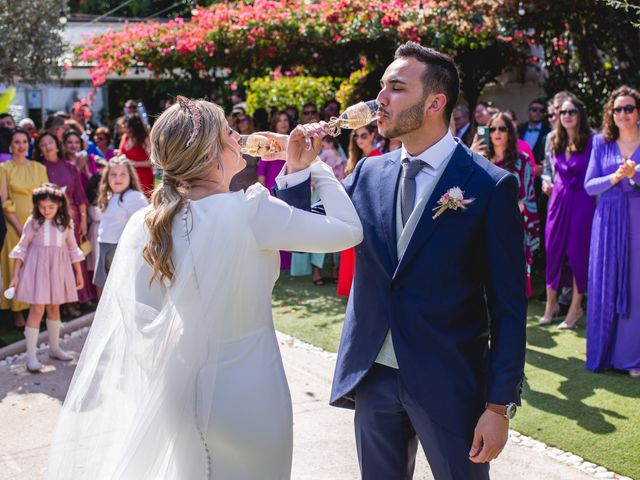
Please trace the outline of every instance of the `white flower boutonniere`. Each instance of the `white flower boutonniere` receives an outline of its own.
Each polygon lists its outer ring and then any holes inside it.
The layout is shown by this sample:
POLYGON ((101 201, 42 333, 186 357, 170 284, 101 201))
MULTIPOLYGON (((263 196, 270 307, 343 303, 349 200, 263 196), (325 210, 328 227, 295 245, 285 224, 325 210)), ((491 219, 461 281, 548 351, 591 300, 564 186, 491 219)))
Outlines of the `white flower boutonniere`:
POLYGON ((449 209, 456 210, 460 209, 463 210, 475 200, 473 199, 465 199, 463 191, 458 187, 452 187, 437 201, 437 207, 432 210, 437 212, 432 217, 434 220, 447 210, 449 209))

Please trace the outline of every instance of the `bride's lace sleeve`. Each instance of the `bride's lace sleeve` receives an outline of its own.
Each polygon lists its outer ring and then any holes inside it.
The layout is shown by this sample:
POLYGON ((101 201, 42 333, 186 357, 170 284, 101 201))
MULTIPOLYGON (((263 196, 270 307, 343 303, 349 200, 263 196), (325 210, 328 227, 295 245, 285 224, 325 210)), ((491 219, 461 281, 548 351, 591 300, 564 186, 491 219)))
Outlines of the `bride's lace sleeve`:
POLYGON ((311 178, 325 208, 326 215, 321 215, 297 209, 270 195, 265 188, 257 184, 249 188, 246 194, 251 216, 251 226, 258 246, 263 249, 288 250, 310 252, 331 252, 343 250, 356 245, 362 241, 362 227, 355 209, 343 187, 336 179, 331 168, 319 160, 311 166, 311 178))

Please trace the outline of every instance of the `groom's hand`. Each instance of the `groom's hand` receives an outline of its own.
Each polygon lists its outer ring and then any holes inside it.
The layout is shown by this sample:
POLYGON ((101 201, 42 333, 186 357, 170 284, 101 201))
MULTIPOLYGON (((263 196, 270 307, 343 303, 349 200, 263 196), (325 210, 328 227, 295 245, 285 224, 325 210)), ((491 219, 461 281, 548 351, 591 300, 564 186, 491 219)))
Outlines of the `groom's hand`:
POLYGON ((507 442, 508 434, 509 420, 503 416, 490 410, 485 410, 478 422, 475 429, 473 441, 471 449, 469 453, 469 459, 475 463, 484 463, 489 462, 498 457, 507 442))

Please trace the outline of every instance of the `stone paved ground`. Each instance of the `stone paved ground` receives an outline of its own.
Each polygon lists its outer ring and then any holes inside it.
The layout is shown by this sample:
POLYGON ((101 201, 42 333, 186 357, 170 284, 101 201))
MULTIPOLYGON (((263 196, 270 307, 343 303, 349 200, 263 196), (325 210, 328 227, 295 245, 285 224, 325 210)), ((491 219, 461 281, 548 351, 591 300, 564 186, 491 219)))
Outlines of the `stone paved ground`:
MULTIPOLYGON (((292 395, 294 418, 293 480, 346 480, 359 478, 353 435, 353 412, 329 407, 328 398, 335 356, 280 335, 279 340, 292 395)), ((75 362, 66 365, 61 362, 48 360, 45 349, 40 354, 41 360, 47 363, 44 373, 36 375, 26 372, 21 358, 15 358, 7 364, 0 363, 0 470, 0 480, 30 480, 41 478, 44 469, 50 438, 62 400, 70 382, 75 362)), ((581 460, 519 436, 515 432, 500 458, 492 464, 492 479, 497 480, 529 479, 560 480, 584 480, 596 478, 617 478, 611 472, 599 471, 594 475, 588 474, 569 464, 581 460)), ((86 330, 69 335, 63 342, 65 348, 77 353, 82 348, 86 330)), ((432 478, 424 456, 420 452, 414 479, 421 480, 432 478)), ((580 467, 595 472, 595 467, 587 464, 580 467)))

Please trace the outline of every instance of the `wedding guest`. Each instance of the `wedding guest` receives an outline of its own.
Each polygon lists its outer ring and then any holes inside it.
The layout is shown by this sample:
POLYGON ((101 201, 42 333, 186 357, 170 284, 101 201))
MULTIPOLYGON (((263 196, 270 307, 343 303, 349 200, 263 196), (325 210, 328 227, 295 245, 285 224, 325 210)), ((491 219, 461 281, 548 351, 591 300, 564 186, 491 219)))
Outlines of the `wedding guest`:
MULTIPOLYGON (((569 91, 564 90, 555 94, 553 98, 547 103, 547 117, 551 130, 545 139, 543 172, 540 177, 542 194, 538 198, 539 213, 541 216, 541 237, 545 238, 546 217, 543 215, 547 212, 548 201, 552 191, 552 187, 556 174, 553 168, 551 141, 559 125, 560 120, 559 115, 559 111, 564 101, 573 96, 569 91)), ((568 313, 573 295, 571 286, 566 286, 561 288, 558 297, 558 306, 559 304, 558 316, 564 316, 568 313)), ((546 270, 545 249, 545 245, 542 241, 539 253, 534 260, 534 266, 539 270, 546 270)), ((546 300, 546 288, 540 295, 539 300, 546 300)))
MULTIPOLYGON (((536 165, 535 160, 533 153, 529 144, 520 138, 517 138, 517 147, 518 151, 524 154, 529 158, 532 169, 535 172, 536 165)), ((517 129, 517 119, 516 115, 514 111, 510 109, 507 109, 502 112, 513 122, 515 128, 517 129)))
POLYGON ((550 130, 549 126, 545 124, 544 120, 546 115, 546 100, 539 98, 531 101, 528 107, 528 122, 523 123, 518 127, 518 131, 520 138, 527 142, 534 153, 534 157, 537 165, 537 171, 533 172, 538 176, 542 174, 542 165, 544 158, 544 147, 546 137, 550 130))
MULTIPOLYGON (((245 190, 258 181, 258 176, 257 170, 259 158, 246 154, 242 154, 246 162, 246 167, 235 175, 231 182, 231 191, 245 190)), ((243 108, 233 111, 231 116, 230 127, 236 131, 241 135, 249 135, 255 132, 252 118, 245 113, 243 108)))
MULTIPOLYGON (((36 159, 45 166, 50 181, 64 188, 76 243, 80 244, 87 239, 88 227, 86 187, 89 181, 86 176, 89 172, 87 167, 88 162, 81 160, 80 164, 86 167, 81 172, 70 159, 78 159, 76 153, 81 141, 75 130, 68 130, 64 135, 66 147, 63 152, 62 146, 53 134, 47 131, 40 134, 37 145, 36 154, 36 159), (66 152, 68 161, 62 156, 66 152)), ((80 262, 80 268, 84 279, 82 289, 78 291, 78 298, 80 303, 89 303, 95 298, 88 271, 86 261, 80 262)), ((80 315, 81 311, 74 305, 65 305, 66 313, 74 317, 80 315)))
MULTIPOLYGON (((353 172, 359 162, 366 158, 382 155, 382 152, 374 148, 373 143, 376 128, 370 125, 352 131, 349 147, 349 154, 344 174, 347 176, 353 172)), ((339 265, 337 295, 347 297, 350 295, 355 269, 355 249, 351 248, 341 252, 339 265)))
POLYGON ((63 133, 64 159, 74 165, 80 173, 83 188, 85 190, 89 179, 97 170, 94 156, 88 153, 84 148, 84 142, 80 134, 76 129, 70 128, 63 133))
POLYGON ((473 139, 469 148, 473 151, 481 154, 486 157, 488 155, 489 147, 485 142, 485 137, 479 137, 477 133, 478 126, 486 126, 492 117, 494 115, 500 111, 494 108, 490 102, 482 101, 478 101, 474 110, 474 120, 471 127, 473 134, 473 139))
POLYGON ((524 239, 525 256, 527 265, 527 292, 528 296, 532 295, 531 276, 531 266, 534 252, 538 249, 540 243, 539 230, 539 221, 533 184, 534 178, 533 172, 528 158, 517 150, 517 134, 512 121, 504 113, 497 113, 490 120, 488 124, 490 135, 489 160, 498 166, 517 175, 519 180, 520 190, 518 199, 525 234, 524 239))
POLYGON ((9 113, 4 112, 6 113, 0 113, 0 127, 8 128, 9 129, 13 129, 17 127, 14 117, 9 113))
POLYGON ((10 147, 10 140, 12 129, 4 127, 0 127, 0 163, 4 162, 12 158, 10 147))
MULTIPOLYGON (((6 239, 3 245, 0 260, 0 266, 2 274, 2 293, 8 288, 13 273, 14 261, 9 259, 9 253, 17 245, 22 234, 22 229, 33 208, 32 195, 33 190, 48 181, 46 168, 38 162, 27 159, 29 144, 29 135, 24 129, 14 128, 10 136, 11 159, 0 164, 0 196, 5 217, 8 224, 6 239)), ((9 301, 4 295, 0 295, 0 309, 6 310, 10 309, 13 313, 15 327, 21 328, 25 326, 25 321, 22 311, 29 308, 28 304, 18 301, 15 297, 9 301)))
POLYGON ((113 135, 114 146, 118 147, 121 143, 122 137, 124 134, 124 128, 125 120, 130 116, 138 114, 138 106, 136 101, 132 99, 125 100, 125 103, 123 109, 123 115, 117 118, 114 124, 113 131, 112 129, 113 135))
POLYGON ((569 97, 562 105, 558 113, 560 121, 551 141, 553 167, 556 175, 551 191, 545 235, 546 255, 546 306, 544 315, 539 319, 539 324, 544 325, 550 324, 555 316, 559 314, 558 291, 564 286, 571 286, 573 292, 570 307, 565 319, 557 328, 566 329, 575 328, 578 321, 583 316, 582 299, 587 287, 588 275, 589 240, 595 207, 595 200, 587 194, 584 188, 584 182, 592 146, 592 136, 585 104, 575 97, 569 97))
POLYGON ((476 105, 474 112, 474 126, 486 126, 491 119, 492 115, 489 109, 492 107, 492 103, 485 101, 479 101, 476 105))
POLYGON ((124 155, 131 163, 134 167, 139 180, 141 190, 149 199, 154 189, 154 175, 149 155, 150 148, 149 143, 149 129, 139 115, 130 115, 124 121, 123 134, 119 149, 120 154, 124 155))
POLYGON ((10 258, 14 259, 15 265, 10 287, 15 288, 15 298, 21 301, 30 303, 29 313, 24 331, 27 352, 26 365, 28 371, 39 372, 42 367, 37 357, 37 345, 41 321, 45 313, 50 346, 49 357, 64 361, 72 360, 73 356, 59 347, 59 338, 61 323, 60 304, 78 301, 77 290, 81 289, 83 281, 79 264, 84 258, 74 238, 65 195, 60 187, 52 183, 46 183, 33 191, 33 210, 26 222, 19 242, 10 254, 10 258))
POLYGON ((593 222, 589 267, 587 310, 587 368, 594 371, 612 368, 627 371, 633 377, 640 379, 640 280, 640 191, 633 188, 630 181, 640 182, 640 173, 635 169, 640 160, 640 92, 624 85, 611 94, 604 108, 602 134, 594 137, 593 148, 585 180, 585 188, 588 194, 599 197, 593 222))
POLYGON ((59 141, 63 142, 63 136, 66 130, 65 118, 60 115, 55 114, 51 114, 46 118, 44 125, 44 130, 48 131, 54 135, 59 141))
POLYGON ((87 153, 89 159, 92 166, 91 168, 95 170, 95 157, 103 157, 103 154, 89 136, 83 124, 79 122, 74 118, 69 118, 65 120, 65 125, 67 130, 72 129, 76 131, 80 136, 82 140, 83 148, 87 153))
POLYGON ((27 131, 30 137, 30 143, 28 155, 28 159, 33 159, 33 156, 37 134, 36 126, 34 122, 31 118, 24 118, 19 122, 18 126, 23 129, 27 131))
POLYGON ((472 143, 475 132, 472 127, 470 117, 470 112, 468 107, 464 105, 459 105, 454 108, 452 116, 455 129, 453 135, 461 140, 465 145, 470 146, 472 143))
POLYGON ((95 130, 94 139, 97 147, 101 152, 104 159, 108 161, 115 156, 115 151, 112 147, 112 137, 111 133, 108 128, 104 127, 100 127, 95 130))
MULTIPOLYGON (((271 192, 277 176, 283 168, 285 161, 281 160, 264 161, 260 159, 257 166, 257 179, 259 183, 263 185, 271 192)), ((270 126, 270 131, 277 133, 288 135, 292 129, 289 117, 285 111, 278 111, 271 117, 270 126)), ((291 253, 284 251, 280 251, 281 263, 281 269, 286 270, 290 269, 291 263, 291 253)))
POLYGON ((102 212, 98 233, 99 253, 94 275, 93 282, 97 289, 99 298, 105 285, 107 278, 115 253, 118 242, 128 221, 135 212, 147 205, 146 197, 140 190, 137 177, 134 168, 124 156, 119 156, 109 162, 101 178, 98 202, 99 207, 102 212))
POLYGON ((317 122, 320 120, 319 113, 316 104, 312 102, 309 102, 302 106, 302 124, 317 122))

